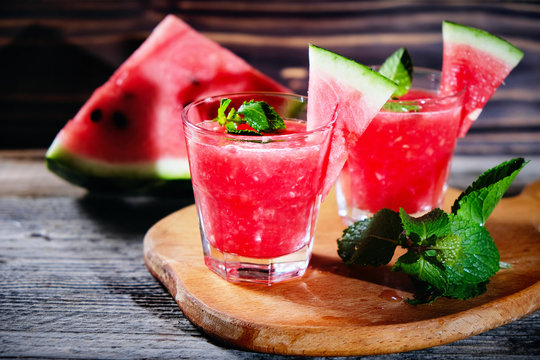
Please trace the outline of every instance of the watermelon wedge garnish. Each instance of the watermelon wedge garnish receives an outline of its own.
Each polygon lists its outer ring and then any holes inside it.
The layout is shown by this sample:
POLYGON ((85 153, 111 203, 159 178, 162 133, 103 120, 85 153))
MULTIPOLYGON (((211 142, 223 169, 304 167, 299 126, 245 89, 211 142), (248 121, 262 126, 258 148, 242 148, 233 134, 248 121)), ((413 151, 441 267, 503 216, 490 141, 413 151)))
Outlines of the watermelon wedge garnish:
POLYGON ((96 90, 80 110, 59 133, 46 154, 47 165, 53 172, 73 183, 94 191, 129 193, 167 193, 186 190, 178 185, 190 177, 180 113, 186 104, 199 98, 218 94, 245 91, 265 91, 290 92, 286 88, 259 72, 233 53, 199 33, 175 16, 169 15, 159 24, 145 41, 116 71, 106 83, 96 90))
POLYGON ((448 95, 456 93, 465 89, 462 120, 459 136, 463 137, 477 118, 485 105, 513 68, 519 63, 523 56, 523 52, 508 42, 485 31, 450 22, 444 21, 442 26, 443 42, 443 60, 441 86, 441 94, 448 95))
POLYGON ((347 159, 347 138, 350 133, 362 134, 369 124, 397 87, 395 83, 371 69, 352 60, 314 45, 309 45, 309 73, 307 127, 311 129, 326 125, 335 117, 336 121, 332 135, 322 188, 323 197, 327 195, 337 178, 347 159))

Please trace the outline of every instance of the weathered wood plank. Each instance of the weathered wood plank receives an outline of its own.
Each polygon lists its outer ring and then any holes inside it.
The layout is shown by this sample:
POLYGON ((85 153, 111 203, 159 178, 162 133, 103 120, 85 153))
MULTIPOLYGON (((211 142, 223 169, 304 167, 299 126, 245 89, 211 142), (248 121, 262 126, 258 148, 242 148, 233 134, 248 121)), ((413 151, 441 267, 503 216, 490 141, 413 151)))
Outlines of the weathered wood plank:
POLYGON ((86 192, 82 189, 71 185, 49 172, 46 168, 44 157, 45 153, 44 150, 16 151, 0 151, 0 196, 81 196, 86 192))
MULTIPOLYGON (((133 202, 111 198, 89 197, 69 197, 29 198, 0 197, 0 349, 0 358, 26 357, 31 358, 128 359, 136 358, 161 359, 166 358, 235 359, 284 359, 284 357, 250 353, 230 348, 204 336, 185 318, 173 299, 145 268, 142 256, 142 238, 149 224, 179 207, 176 200, 140 201, 133 202)), ((451 344, 415 352, 376 357, 380 359, 483 359, 532 358, 540 356, 540 314, 536 313, 526 318, 474 337, 451 344)))

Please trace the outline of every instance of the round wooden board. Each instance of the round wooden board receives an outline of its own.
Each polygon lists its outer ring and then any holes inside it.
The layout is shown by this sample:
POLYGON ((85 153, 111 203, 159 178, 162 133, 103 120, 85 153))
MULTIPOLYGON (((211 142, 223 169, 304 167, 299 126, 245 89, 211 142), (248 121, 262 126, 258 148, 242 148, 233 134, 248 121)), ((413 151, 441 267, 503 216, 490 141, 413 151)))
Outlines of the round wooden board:
MULTIPOLYGON (((412 295, 412 285, 404 274, 390 272, 390 266, 379 268, 346 267, 338 257, 336 241, 345 227, 338 216, 333 193, 326 199, 321 209, 311 264, 303 278, 271 286, 229 283, 208 270, 204 265, 196 210, 194 206, 189 206, 161 220, 149 230, 144 239, 145 262, 151 273, 166 286, 186 316, 206 333, 243 348, 263 352, 294 355, 331 356, 364 355, 400 352, 435 346, 465 338, 499 326, 530 314, 540 308, 540 180, 527 187, 518 197, 503 199, 486 224, 501 253, 501 260, 512 265, 510 269, 501 270, 488 285, 488 293, 465 301, 441 298, 432 304, 414 306, 403 301, 412 295)), ((451 188, 447 195, 445 206, 446 210, 459 193, 451 188)))

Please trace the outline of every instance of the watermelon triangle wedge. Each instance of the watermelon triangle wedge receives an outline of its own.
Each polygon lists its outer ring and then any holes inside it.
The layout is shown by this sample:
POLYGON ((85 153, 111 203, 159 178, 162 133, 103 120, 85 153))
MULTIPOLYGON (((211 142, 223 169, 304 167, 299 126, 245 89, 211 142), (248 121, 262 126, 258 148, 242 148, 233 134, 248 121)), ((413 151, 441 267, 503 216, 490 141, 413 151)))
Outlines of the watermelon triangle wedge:
POLYGON ((485 31, 447 21, 442 23, 443 45, 443 60, 441 84, 441 94, 454 94, 465 89, 465 93, 462 116, 462 121, 459 132, 459 137, 464 137, 473 123, 477 119, 485 105, 515 66, 519 63, 523 56, 523 52, 508 42, 485 31))
POLYGON ((46 153, 46 161, 49 169, 64 179, 93 191, 121 193, 167 194, 185 191, 186 186, 178 186, 190 177, 185 143, 180 115, 183 108, 187 103, 202 97, 226 93, 246 91, 266 91, 289 92, 289 90, 261 73, 233 53, 199 33, 175 16, 167 15, 143 43, 115 72, 107 82, 96 90, 73 118, 60 131, 46 153))
POLYGON ((335 118, 329 153, 326 161, 327 167, 324 172, 325 176, 322 180, 322 195, 326 196, 334 184, 347 159, 347 138, 350 133, 362 134, 375 116, 390 97, 397 87, 394 82, 367 67, 340 55, 314 45, 309 44, 309 69, 307 127, 311 129, 326 125, 335 118))

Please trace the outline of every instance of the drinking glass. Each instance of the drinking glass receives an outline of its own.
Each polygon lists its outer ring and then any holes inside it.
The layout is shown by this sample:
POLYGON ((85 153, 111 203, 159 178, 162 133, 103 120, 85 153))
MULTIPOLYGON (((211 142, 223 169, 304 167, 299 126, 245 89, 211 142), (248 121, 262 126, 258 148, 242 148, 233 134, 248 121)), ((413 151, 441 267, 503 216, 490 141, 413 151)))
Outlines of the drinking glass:
POLYGON ((193 188, 198 215, 205 263, 209 269, 228 280, 270 284, 302 276, 307 268, 311 256, 315 226, 319 210, 324 161, 329 143, 332 124, 306 132, 307 97, 297 95, 274 93, 236 93, 206 98, 187 105, 182 114, 193 188), (215 121, 222 98, 232 99, 230 106, 238 109, 245 100, 266 101, 285 121, 288 129, 273 135, 255 136, 229 134, 215 121))
POLYGON ((383 107, 370 124, 364 133, 359 136, 350 133, 348 140, 348 160, 340 175, 336 184, 336 190, 339 214, 345 223, 349 224, 372 215, 382 208, 387 208, 397 211, 402 207, 410 215, 419 215, 442 205, 452 158, 458 135, 461 118, 463 91, 449 96, 442 96, 438 94, 440 83, 440 72, 428 69, 415 68, 411 90, 399 100, 389 100, 390 105, 383 107))

